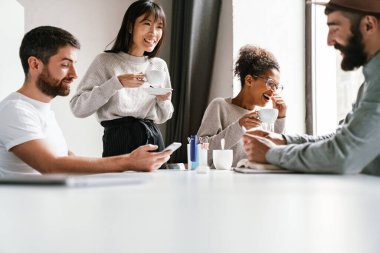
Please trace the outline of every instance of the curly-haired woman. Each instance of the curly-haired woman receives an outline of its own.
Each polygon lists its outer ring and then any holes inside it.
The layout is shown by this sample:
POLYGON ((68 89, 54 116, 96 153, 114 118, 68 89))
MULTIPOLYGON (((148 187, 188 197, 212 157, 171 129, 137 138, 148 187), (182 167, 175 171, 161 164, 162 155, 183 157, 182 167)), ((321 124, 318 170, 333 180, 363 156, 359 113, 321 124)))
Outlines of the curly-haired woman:
POLYGON ((212 158, 211 153, 213 149, 220 149, 221 138, 225 138, 225 148, 233 150, 234 155, 233 166, 236 166, 237 162, 246 157, 241 141, 241 137, 245 129, 249 129, 260 126, 261 122, 257 117, 257 110, 265 106, 272 100, 273 107, 279 110, 278 117, 275 123, 275 132, 280 133, 284 131, 286 111, 287 107, 283 99, 278 95, 283 87, 279 84, 280 74, 280 68, 276 59, 272 53, 262 48, 251 45, 247 45, 240 48, 239 57, 235 64, 234 74, 240 79, 242 88, 238 95, 233 98, 215 98, 209 105, 206 110, 200 127, 197 134, 200 137, 208 137, 210 150, 208 162, 212 166, 212 158))

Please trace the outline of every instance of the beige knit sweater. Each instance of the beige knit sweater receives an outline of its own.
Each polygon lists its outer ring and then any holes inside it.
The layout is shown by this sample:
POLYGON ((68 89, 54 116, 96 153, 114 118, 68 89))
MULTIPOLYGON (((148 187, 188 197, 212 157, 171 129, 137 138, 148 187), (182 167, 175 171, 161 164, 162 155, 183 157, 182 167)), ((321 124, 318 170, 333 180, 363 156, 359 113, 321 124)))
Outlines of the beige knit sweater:
MULTIPOLYGON (((209 143, 208 162, 210 166, 213 164, 212 159, 212 150, 217 149, 221 149, 221 139, 225 138, 225 149, 232 149, 234 158, 233 161, 233 166, 236 166, 237 162, 244 158, 247 158, 243 148, 241 138, 244 133, 239 123, 239 119, 248 113, 253 112, 235 105, 231 103, 231 98, 216 98, 210 102, 204 114, 201 125, 197 133, 198 137, 209 137, 209 143)), ((285 127, 285 118, 277 119, 275 123, 275 132, 282 133, 285 127)))

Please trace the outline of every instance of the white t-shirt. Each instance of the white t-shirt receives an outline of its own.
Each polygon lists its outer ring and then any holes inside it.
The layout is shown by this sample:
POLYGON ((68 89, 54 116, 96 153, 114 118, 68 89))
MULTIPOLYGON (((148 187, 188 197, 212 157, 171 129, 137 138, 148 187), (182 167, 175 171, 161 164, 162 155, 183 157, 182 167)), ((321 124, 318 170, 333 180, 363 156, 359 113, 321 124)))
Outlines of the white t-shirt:
POLYGON ((32 140, 43 139, 48 143, 52 151, 58 156, 68 156, 68 148, 62 132, 55 118, 54 112, 50 109, 50 103, 44 103, 25 96, 17 92, 13 92, 0 103, 0 177, 11 175, 30 174, 41 174, 35 170, 21 160, 11 152, 9 150, 13 147, 32 140))

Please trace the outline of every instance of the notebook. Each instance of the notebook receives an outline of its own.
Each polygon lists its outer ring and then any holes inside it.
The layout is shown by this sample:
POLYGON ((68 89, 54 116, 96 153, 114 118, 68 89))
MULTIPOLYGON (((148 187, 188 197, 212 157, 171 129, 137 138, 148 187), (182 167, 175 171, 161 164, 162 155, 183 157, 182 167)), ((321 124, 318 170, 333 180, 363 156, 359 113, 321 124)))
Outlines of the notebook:
POLYGON ((111 185, 120 185, 139 184, 143 182, 143 178, 131 173, 107 173, 103 174, 88 174, 84 175, 62 174, 33 175, 24 175, 12 176, 0 177, 0 184, 13 185, 36 185, 57 186, 80 187, 92 186, 111 185))
POLYGON ((272 164, 268 164, 254 163, 247 160, 249 159, 242 159, 237 163, 237 167, 234 167, 234 171, 242 173, 289 173, 293 173, 292 171, 286 170, 282 168, 272 164))

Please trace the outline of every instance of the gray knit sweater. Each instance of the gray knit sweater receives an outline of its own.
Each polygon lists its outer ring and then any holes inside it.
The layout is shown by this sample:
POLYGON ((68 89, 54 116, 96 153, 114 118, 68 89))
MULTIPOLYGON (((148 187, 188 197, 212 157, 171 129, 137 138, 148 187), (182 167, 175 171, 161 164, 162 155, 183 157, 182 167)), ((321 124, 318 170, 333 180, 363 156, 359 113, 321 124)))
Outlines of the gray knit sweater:
POLYGON ((80 117, 86 117, 91 115, 96 112, 99 121, 110 120, 123 117, 130 116, 137 118, 153 120, 157 125, 163 123, 172 117, 173 110, 173 106, 170 100, 162 101, 157 101, 156 97, 148 94, 141 88, 149 85, 145 83, 142 87, 136 88, 124 88, 119 81, 117 77, 119 75, 129 73, 133 74, 144 73, 150 61, 154 65, 159 65, 159 68, 166 70, 166 76, 163 87, 171 88, 169 73, 165 61, 157 57, 149 59, 146 57, 137 57, 121 52, 119 53, 100 53, 94 60, 77 88, 77 92, 72 98, 70 102, 71 109, 75 116, 80 117))
MULTIPOLYGON (((253 112, 232 104, 231 98, 216 98, 211 101, 206 110, 203 117, 202 122, 197 134, 200 137, 209 137, 209 143, 208 162, 211 167, 212 163, 212 150, 221 148, 220 142, 223 137, 225 140, 225 149, 232 149, 234 157, 233 162, 233 166, 236 166, 237 162, 244 158, 247 158, 242 145, 241 139, 243 132, 242 128, 239 123, 239 119, 248 113, 253 112)), ((275 132, 280 133, 284 132, 285 122, 285 118, 281 119, 277 119, 275 123, 275 132)))

